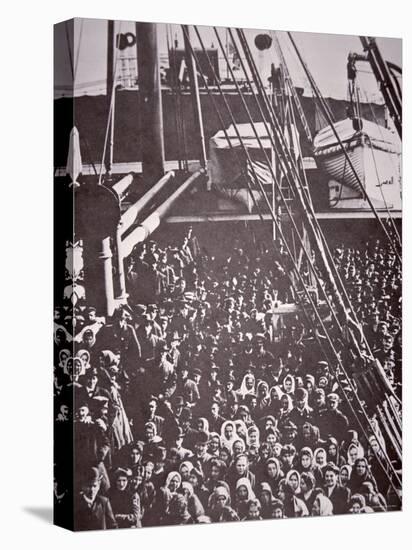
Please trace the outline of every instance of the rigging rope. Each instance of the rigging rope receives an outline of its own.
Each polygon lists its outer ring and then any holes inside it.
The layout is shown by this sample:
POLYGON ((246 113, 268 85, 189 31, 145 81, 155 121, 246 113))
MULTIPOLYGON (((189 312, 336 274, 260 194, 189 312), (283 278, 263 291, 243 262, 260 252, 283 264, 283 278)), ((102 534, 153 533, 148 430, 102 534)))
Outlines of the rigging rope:
MULTIPOLYGON (((304 289, 313 308, 315 314, 326 335, 326 337, 336 358, 347 378, 349 383, 353 387, 352 382, 347 376, 345 369, 344 369, 338 354, 333 345, 322 321, 315 305, 303 281, 302 281, 300 273, 295 264, 294 266, 300 279, 303 284, 304 289)), ((253 180, 258 184, 265 199, 268 203, 269 210, 274 222, 278 227, 279 233, 291 259, 292 263, 294 263, 290 250, 281 230, 277 223, 276 217, 271 209, 271 207, 263 188, 263 187, 256 176, 253 180)), ((234 128, 245 154, 253 168, 253 164, 249 156, 247 149, 244 145, 243 141, 237 129, 236 123, 218 82, 218 87, 219 91, 222 96, 231 117, 234 128)), ((254 196, 251 191, 248 179, 245 179, 253 200, 261 218, 263 221, 263 217, 257 204, 254 196)), ((230 148, 232 148, 232 145, 225 129, 220 113, 217 111, 220 120, 222 124, 222 128, 224 132, 230 148)), ((358 398, 362 411, 374 434, 376 433, 368 418, 362 404, 358 398)), ((197 29, 195 28, 197 34, 212 70, 213 68, 208 57, 197 29)), ((196 63, 199 64, 196 54, 192 50, 196 63)), ((363 426, 358 416, 356 416, 362 429, 364 430, 363 426)), ((209 95, 210 91, 207 86, 207 84, 204 80, 209 95)), ((216 108, 213 96, 211 96, 215 107, 216 108)), ((344 395, 347 397, 344 389, 343 388, 344 395)))
MULTIPOLYGON (((364 197, 367 201, 375 217, 378 221, 395 255, 400 265, 402 264, 402 260, 394 244, 392 239, 387 230, 384 226, 381 219, 378 214, 361 180, 358 175, 356 170, 335 128, 333 118, 330 116, 328 108, 315 83, 313 81, 315 94, 319 97, 321 107, 336 138, 342 151, 345 156, 358 184, 362 191, 364 197)), ((288 32, 289 37, 295 49, 297 54, 301 60, 304 71, 309 71, 301 56, 296 44, 290 32, 288 32)))

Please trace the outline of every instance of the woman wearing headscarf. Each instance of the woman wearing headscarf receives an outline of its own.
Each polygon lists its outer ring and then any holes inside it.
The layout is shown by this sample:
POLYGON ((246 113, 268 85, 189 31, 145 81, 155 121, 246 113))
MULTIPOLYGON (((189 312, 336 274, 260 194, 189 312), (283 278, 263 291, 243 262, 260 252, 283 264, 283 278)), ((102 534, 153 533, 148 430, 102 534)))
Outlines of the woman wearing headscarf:
POLYGON ((235 419, 234 422, 235 427, 236 435, 237 438, 241 438, 246 444, 247 438, 247 426, 245 422, 243 420, 239 419, 235 419))
POLYGON ((221 443, 229 449, 231 449, 233 442, 237 437, 237 435, 235 425, 233 421, 229 420, 225 421, 222 425, 221 432, 221 443))
POLYGON ((332 437, 327 438, 325 447, 327 454, 327 461, 328 463, 332 462, 334 464, 339 468, 345 464, 345 458, 340 455, 339 444, 336 438, 332 437))
POLYGON ((281 466, 280 462, 277 458, 271 457, 266 460, 263 468, 259 471, 259 483, 265 482, 269 484, 273 494, 276 494, 278 487, 280 482, 284 476, 281 466))
POLYGON ((250 447, 251 445, 255 445, 258 447, 260 446, 260 442, 259 437, 260 439, 260 433, 259 428, 255 425, 253 425, 248 428, 247 435, 247 446, 250 447))
POLYGON ((364 450, 360 443, 359 442, 355 442, 351 443, 348 447, 347 454, 347 463, 353 467, 355 463, 358 458, 363 458, 364 456, 364 450))
POLYGON ((295 470, 290 470, 285 479, 285 483, 283 487, 284 493, 284 508, 286 517, 290 518, 293 517, 299 517, 308 516, 309 512, 304 502, 300 497, 300 474, 295 470))
POLYGON ((224 482, 215 488, 209 499, 207 510, 212 522, 235 521, 240 519, 231 506, 231 500, 228 486, 224 482))
POLYGON ((314 501, 318 493, 315 489, 316 489, 317 485, 315 478, 312 472, 301 472, 300 487, 300 497, 303 501, 310 512, 313 506, 314 501))
POLYGON ((358 493, 351 495, 351 497, 349 503, 349 513, 353 514, 357 514, 362 512, 362 511, 366 505, 366 501, 364 496, 358 493))
POLYGON ((236 483, 235 494, 235 504, 234 508, 238 515, 241 520, 247 515, 248 511, 248 501, 256 498, 251 486, 249 479, 245 477, 239 478, 236 483))
POLYGON ((185 461, 180 464, 179 468, 179 472, 181 476, 182 481, 189 481, 190 475, 194 467, 192 463, 189 461, 185 461))
POLYGON ((241 400, 244 400, 245 396, 249 394, 253 394, 256 395, 255 386, 255 378, 253 374, 249 373, 247 373, 243 378, 239 390, 237 390, 237 394, 238 394, 241 400))
POLYGON ((233 460, 235 460, 239 455, 244 454, 245 454, 246 449, 246 445, 243 439, 239 438, 238 438, 233 441, 231 451, 233 460))
POLYGON ((172 496, 168 505, 167 511, 162 522, 163 525, 182 525, 193 524, 194 521, 190 514, 188 510, 188 503, 184 495, 175 492, 172 496))
POLYGON ((366 458, 357 458, 352 468, 352 471, 348 486, 352 494, 359 493, 361 492, 361 488, 364 482, 371 482, 373 486, 375 492, 377 492, 377 486, 376 481, 370 471, 369 465, 366 458))
POLYGON ((314 460, 316 465, 322 470, 327 464, 327 454, 325 449, 321 447, 318 447, 314 452, 314 460))
POLYGON ((315 499, 311 511, 311 516, 329 516, 333 514, 333 506, 331 501, 326 496, 322 494, 318 494, 315 499))
POLYGON ((360 494, 361 494, 365 497, 366 505, 370 507, 375 511, 387 511, 387 504, 385 499, 382 494, 376 491, 371 481, 367 481, 362 483, 360 490, 360 494))
POLYGON ((209 435, 209 424, 208 420, 204 417, 199 417, 197 420, 197 430, 200 431, 201 431, 209 435))
POLYGON ((291 374, 287 374, 284 379, 282 385, 283 390, 285 394, 289 395, 293 395, 295 391, 295 379, 291 374))
POLYGON ((214 432, 211 432, 209 438, 208 449, 208 453, 213 456, 218 457, 219 455, 220 450, 221 446, 221 437, 218 433, 214 432))
POLYGON ((315 449, 322 446, 323 442, 320 438, 320 431, 318 427, 309 422, 305 422, 298 430, 298 433, 296 441, 296 446, 298 449, 304 447, 310 447, 311 449, 315 449))
POLYGON ((268 519, 272 518, 272 505, 274 498, 272 490, 269 483, 265 482, 260 482, 257 495, 261 504, 261 508, 260 513, 262 519, 268 519))
POLYGON ((182 493, 185 497, 187 502, 187 508, 190 515, 195 522, 199 517, 204 515, 205 513, 204 507, 195 493, 193 487, 190 482, 184 481, 183 480, 181 488, 182 493))
POLYGON ((270 396, 270 403, 268 407, 268 412, 273 415, 277 418, 278 417, 281 406, 281 398, 283 394, 283 392, 279 385, 278 387, 277 385, 271 387, 269 392, 270 396))
MULTIPOLYGON (((101 386, 107 390, 110 394, 109 409, 109 419, 111 439, 112 444, 111 446, 112 450, 119 450, 124 446, 132 442, 133 438, 128 418, 125 411, 120 391, 121 387, 117 381, 117 376, 119 372, 117 365, 113 364, 109 369, 101 368, 99 379, 101 386)), ((113 355, 111 351, 101 352, 113 355)))
POLYGON ((248 458, 246 454, 242 454, 236 457, 228 471, 227 477, 227 481, 229 485, 231 492, 233 497, 237 481, 241 478, 247 478, 252 488, 255 486, 255 475, 250 471, 249 466, 249 462, 248 458))
POLYGON ((346 487, 348 486, 352 471, 352 466, 348 465, 350 464, 346 464, 340 467, 339 482, 341 486, 346 487))
POLYGON ((114 515, 118 525, 121 528, 132 528, 141 527, 141 512, 140 497, 136 491, 131 490, 129 482, 132 472, 122 468, 118 468, 114 474, 114 484, 111 488, 108 494, 114 515))
POLYGON ((205 482, 205 487, 211 494, 215 488, 220 482, 226 478, 227 467, 225 463, 220 459, 214 456, 208 463, 208 476, 205 482))
POLYGON ((299 460, 298 458, 297 468, 301 474, 304 473, 310 473, 314 475, 315 481, 315 486, 322 486, 323 482, 323 476, 322 471, 319 465, 315 463, 314 454, 310 447, 303 447, 299 453, 299 460))
POLYGON ((182 479, 180 473, 176 471, 172 471, 167 475, 166 480, 164 487, 172 494, 176 493, 178 492, 180 488, 182 483, 182 479))

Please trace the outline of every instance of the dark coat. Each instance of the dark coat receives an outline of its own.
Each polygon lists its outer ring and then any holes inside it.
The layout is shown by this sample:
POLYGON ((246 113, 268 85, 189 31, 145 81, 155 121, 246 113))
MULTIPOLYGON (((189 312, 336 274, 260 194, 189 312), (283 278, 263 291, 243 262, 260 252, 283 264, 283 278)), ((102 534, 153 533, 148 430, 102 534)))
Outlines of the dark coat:
POLYGON ((88 504, 84 498, 80 495, 75 506, 75 530, 97 530, 117 528, 118 526, 112 510, 111 504, 108 498, 98 495, 90 508, 88 504))

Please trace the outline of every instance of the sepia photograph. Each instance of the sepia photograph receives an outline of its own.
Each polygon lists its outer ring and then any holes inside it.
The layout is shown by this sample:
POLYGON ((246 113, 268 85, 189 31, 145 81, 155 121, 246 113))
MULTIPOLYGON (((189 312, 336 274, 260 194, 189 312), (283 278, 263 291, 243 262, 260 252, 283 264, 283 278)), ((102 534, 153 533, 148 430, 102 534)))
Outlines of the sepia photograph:
POLYGON ((54 218, 53 418, 54 426, 53 492, 54 524, 73 531, 122 529, 381 513, 402 509, 402 39, 389 37, 83 18, 75 18, 54 25, 54 161, 53 172, 54 218))

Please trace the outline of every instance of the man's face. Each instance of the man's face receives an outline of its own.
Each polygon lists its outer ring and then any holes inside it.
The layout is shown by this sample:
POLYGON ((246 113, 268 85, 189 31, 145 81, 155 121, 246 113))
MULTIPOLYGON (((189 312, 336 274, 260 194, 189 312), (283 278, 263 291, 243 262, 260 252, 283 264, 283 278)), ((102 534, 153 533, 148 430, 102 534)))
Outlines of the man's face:
POLYGON ((125 476, 120 476, 117 478, 116 485, 116 486, 119 491, 123 491, 126 489, 128 481, 128 478, 125 476))
POLYGON ((302 400, 297 400, 296 403, 296 407, 300 410, 302 410, 305 406, 305 401, 304 399, 302 400))
POLYGON ((294 455, 292 452, 288 451, 284 453, 282 459, 285 464, 290 466, 293 463, 294 455))
POLYGON ((281 508, 275 508, 273 511, 273 516, 275 519, 279 519, 283 518, 283 512, 281 508))
POLYGON ((198 458, 199 458, 203 457, 206 452, 207 446, 207 444, 201 443, 196 443, 195 448, 196 454, 198 458))
POLYGON ((335 399, 329 399, 327 403, 330 410, 336 410, 338 407, 338 401, 335 399))
POLYGON ((247 468, 247 464, 245 456, 241 458, 239 458, 236 463, 236 472, 240 475, 241 475, 245 474, 247 468))
POLYGON ((83 491, 86 497, 90 500, 94 501, 97 495, 100 488, 100 482, 98 481, 94 481, 94 482, 86 484, 83 487, 83 491))
POLYGON ((325 483, 327 487, 334 487, 336 483, 337 479, 337 478, 335 473, 331 471, 327 471, 325 474, 325 483))
POLYGON ((80 406, 78 410, 78 417, 80 421, 81 421, 85 420, 88 415, 89 411, 88 407, 86 406, 80 406))
POLYGON ((133 464, 138 464, 140 460, 141 456, 139 450, 135 448, 131 450, 131 460, 133 464))
POLYGON ((219 413, 219 408, 217 404, 215 403, 214 403, 211 408, 211 410, 212 416, 217 417, 219 413))

